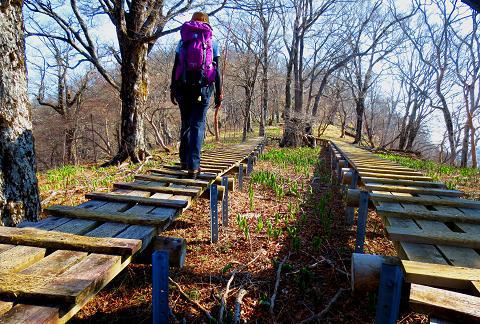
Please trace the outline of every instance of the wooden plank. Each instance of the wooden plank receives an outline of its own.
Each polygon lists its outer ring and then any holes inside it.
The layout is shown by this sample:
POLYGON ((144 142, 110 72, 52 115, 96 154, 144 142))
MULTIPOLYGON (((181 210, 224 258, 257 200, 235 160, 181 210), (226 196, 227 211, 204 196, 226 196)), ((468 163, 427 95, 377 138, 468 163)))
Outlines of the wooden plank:
POLYGON ((465 223, 480 224, 480 216, 466 214, 461 211, 457 209, 455 213, 446 213, 445 211, 435 210, 425 210, 417 211, 395 210, 383 204, 376 207, 376 210, 379 215, 387 217, 388 216, 421 220, 434 220, 442 222, 450 222, 465 223))
POLYGON ((476 249, 480 249, 480 238, 476 235, 472 235, 467 233, 447 232, 438 232, 431 230, 419 230, 407 229, 389 226, 387 226, 386 231, 389 238, 394 241, 400 241, 416 243, 435 244, 440 244, 465 247, 476 249))
MULTIPOLYGON (((204 172, 209 172, 216 173, 221 172, 226 168, 220 167, 209 167, 201 166, 201 171, 204 172)), ((166 164, 162 165, 162 167, 167 169, 174 170, 184 170, 180 167, 182 166, 174 165, 165 165, 166 164)))
POLYGON ((51 277, 13 273, 3 273, 0 277, 0 296, 8 298, 14 298, 20 302, 27 301, 32 301, 47 304, 45 303, 75 304, 84 298, 84 291, 88 289, 92 284, 92 280, 82 280, 74 277, 56 276, 51 277))
POLYGON ((85 236, 98 237, 114 237, 130 226, 128 224, 120 223, 115 223, 107 222, 89 232, 85 234, 85 236))
POLYGON ((124 255, 134 255, 140 248, 141 242, 134 240, 107 238, 99 238, 89 237, 53 231, 48 231, 30 228, 22 228, 0 227, 0 243, 15 244, 38 247, 45 248, 62 249, 80 251, 124 255))
POLYGON ((59 309, 55 307, 42 306, 19 304, 14 306, 11 310, 4 314, 0 319, 1 323, 21 324, 40 323, 44 324, 51 323, 58 323, 59 317, 59 309))
POLYGON ((359 173, 362 178, 367 177, 383 178, 399 180, 403 180, 422 181, 426 181, 433 180, 429 177, 425 176, 403 175, 398 175, 386 173, 381 173, 363 172, 359 172, 359 173))
POLYGON ((399 179, 393 179, 377 177, 365 177, 365 176, 361 178, 363 183, 367 184, 389 184, 396 185, 413 186, 417 187, 440 188, 445 188, 445 184, 440 182, 426 181, 403 180, 399 179))
POLYGON ((45 210, 45 212, 51 215, 61 215, 69 217, 90 220, 109 222, 116 222, 135 225, 142 225, 163 226, 172 217, 177 213, 177 210, 164 208, 163 215, 159 215, 147 214, 139 215, 126 212, 100 212, 87 210, 80 208, 65 206, 52 206, 45 210))
POLYGON ((20 271, 26 268, 32 264, 40 260, 45 256, 46 250, 45 248, 30 247, 22 246, 16 246, 1 253, 0 254, 0 273, 9 272, 13 272, 20 271))
POLYGON ((471 288, 471 281, 480 281, 480 269, 469 268, 435 264, 412 261, 401 260, 405 276, 405 281, 409 283, 413 283, 439 287, 445 288, 460 289, 466 290, 471 288))
MULTIPOLYGON (((187 172, 162 169, 150 169, 149 172, 152 172, 155 176, 155 174, 164 175, 171 175, 187 177, 188 178, 189 176, 187 172)), ((203 173, 198 174, 198 179, 207 180, 214 180, 218 175, 219 174, 209 173, 205 173, 201 172, 203 173)))
POLYGON ((430 205, 428 206, 445 206, 467 208, 480 208, 480 201, 477 201, 465 199, 440 199, 439 197, 431 196, 418 197, 408 196, 402 196, 396 195, 394 196, 387 194, 370 193, 370 199, 373 201, 378 201, 395 202, 405 204, 430 205))
POLYGON ((139 190, 146 191, 154 193, 165 193, 179 195, 192 196, 198 196, 201 192, 200 188, 190 188, 180 189, 178 188, 149 185, 130 183, 115 183, 114 186, 116 188, 126 189, 139 190))
POLYGON ((60 322, 63 323, 69 320, 75 314, 98 292, 102 289, 130 263, 131 257, 122 262, 120 256, 113 256, 98 254, 90 254, 84 259, 66 271, 62 276, 71 277, 75 277, 76 279, 93 282, 91 283, 93 284, 83 291, 83 300, 77 303, 65 313, 61 313, 60 322))
POLYGON ((20 273, 25 274, 44 276, 49 276, 58 275, 62 273, 68 269, 68 268, 77 263, 87 256, 88 252, 71 251, 61 250, 57 250, 29 267, 21 271, 20 273))
POLYGON ((9 311, 13 306, 13 302, 5 301, 0 300, 0 322, 2 322, 2 315, 9 311))
POLYGON ((412 284, 410 290, 410 294, 409 298, 410 304, 413 308, 415 310, 431 314, 438 314, 439 312, 446 315, 448 314, 450 318, 455 318, 459 319, 458 316, 465 315, 477 322, 480 317, 480 298, 473 296, 441 289, 416 284, 412 284))
POLYGON ((183 179, 167 177, 150 175, 137 175, 136 174, 135 179, 148 181, 152 181, 168 183, 177 184, 181 184, 198 187, 206 187, 210 184, 209 183, 208 181, 197 180, 191 179, 183 179))
POLYGON ((38 222, 23 222, 17 225, 17 227, 21 228, 28 227, 49 230, 64 224, 65 223, 69 221, 70 220, 66 218, 56 217, 49 217, 47 218, 42 220, 38 222))
POLYGON ((167 199, 149 198, 138 196, 123 195, 104 193, 89 193, 84 196, 88 199, 102 200, 104 201, 126 203, 132 203, 153 206, 162 207, 183 208, 188 205, 188 201, 184 200, 167 199))
POLYGON ((403 171, 405 170, 400 170, 388 169, 390 170, 384 169, 377 169, 373 167, 366 168, 364 167, 357 167, 356 169, 360 174, 365 173, 376 173, 394 175, 418 176, 425 176, 421 173, 413 170, 403 171))
POLYGON ((375 190, 376 191, 381 191, 396 192, 416 194, 433 195, 439 195, 451 197, 460 197, 464 195, 464 193, 460 191, 456 190, 452 190, 429 188, 422 187, 400 186, 389 185, 371 184, 367 183, 365 186, 367 190, 371 191, 375 190))

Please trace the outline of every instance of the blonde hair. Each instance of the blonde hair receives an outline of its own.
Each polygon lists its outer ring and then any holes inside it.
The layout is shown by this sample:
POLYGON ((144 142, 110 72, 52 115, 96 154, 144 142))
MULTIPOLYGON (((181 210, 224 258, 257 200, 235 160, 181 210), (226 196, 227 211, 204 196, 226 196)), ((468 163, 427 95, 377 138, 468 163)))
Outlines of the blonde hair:
POLYGON ((200 22, 209 23, 209 19, 208 14, 207 14, 203 12, 195 12, 192 16, 192 21, 198 21, 200 22))

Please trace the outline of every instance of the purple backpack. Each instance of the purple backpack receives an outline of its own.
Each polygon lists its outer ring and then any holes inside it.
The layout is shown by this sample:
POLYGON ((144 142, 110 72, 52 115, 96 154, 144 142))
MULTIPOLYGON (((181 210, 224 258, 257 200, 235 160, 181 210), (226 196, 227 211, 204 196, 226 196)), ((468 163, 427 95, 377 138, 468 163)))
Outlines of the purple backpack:
POLYGON ((183 24, 180 31, 181 35, 182 45, 179 52, 179 64, 176 70, 175 79, 194 85, 204 86, 212 84, 215 81, 216 71, 213 60, 212 35, 212 29, 209 24, 196 21, 190 21, 183 24))

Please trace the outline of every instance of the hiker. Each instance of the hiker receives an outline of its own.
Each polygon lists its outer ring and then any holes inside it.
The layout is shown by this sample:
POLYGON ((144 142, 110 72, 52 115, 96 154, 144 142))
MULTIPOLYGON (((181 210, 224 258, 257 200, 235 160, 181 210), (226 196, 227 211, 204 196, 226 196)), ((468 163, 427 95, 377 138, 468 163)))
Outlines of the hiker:
POLYGON ((201 148, 204 140, 206 115, 213 89, 215 86, 215 109, 220 107, 222 99, 220 74, 218 70, 220 53, 218 43, 212 40, 212 31, 207 14, 202 12, 195 12, 190 21, 183 24, 180 31, 181 39, 177 45, 174 66, 172 71, 171 100, 174 105, 179 104, 181 119, 181 135, 179 155, 182 169, 187 170, 190 177, 196 179, 200 171, 200 162, 201 148))

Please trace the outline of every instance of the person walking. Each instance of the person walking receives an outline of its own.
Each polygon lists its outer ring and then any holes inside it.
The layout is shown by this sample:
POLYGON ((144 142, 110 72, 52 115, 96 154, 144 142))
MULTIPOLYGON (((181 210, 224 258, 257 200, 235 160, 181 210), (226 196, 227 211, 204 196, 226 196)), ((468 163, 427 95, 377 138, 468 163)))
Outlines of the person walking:
POLYGON ((202 12, 195 12, 191 20, 183 24, 180 31, 181 39, 177 45, 174 65, 172 72, 172 80, 170 88, 170 95, 172 103, 179 106, 181 118, 181 133, 179 154, 182 169, 187 170, 190 177, 196 179, 200 171, 201 148, 203 144, 206 124, 206 115, 214 87, 215 89, 215 108, 220 107, 223 98, 222 94, 221 81, 219 70, 219 62, 220 50, 217 42, 213 40, 213 31, 207 14, 202 12))

